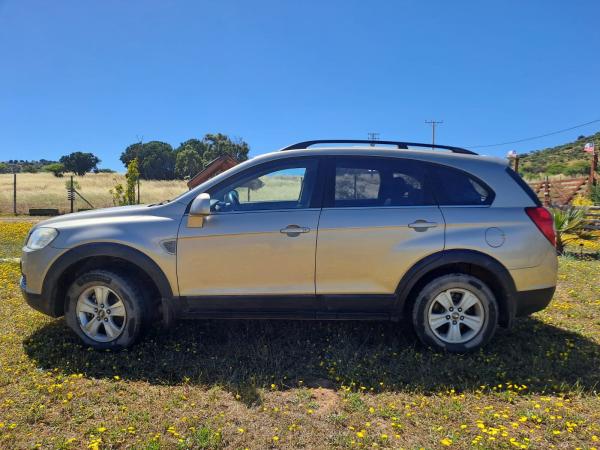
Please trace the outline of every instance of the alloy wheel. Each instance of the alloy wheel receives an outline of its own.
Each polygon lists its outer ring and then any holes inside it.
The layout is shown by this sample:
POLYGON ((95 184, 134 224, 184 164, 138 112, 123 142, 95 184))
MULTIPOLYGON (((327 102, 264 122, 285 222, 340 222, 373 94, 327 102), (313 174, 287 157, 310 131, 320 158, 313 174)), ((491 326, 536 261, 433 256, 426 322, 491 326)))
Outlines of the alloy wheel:
POLYGON ((114 291, 105 286, 98 285, 85 289, 78 298, 76 308, 76 313, 81 330, 91 339, 98 342, 110 342, 116 339, 121 335, 126 323, 127 314, 124 302, 114 291))

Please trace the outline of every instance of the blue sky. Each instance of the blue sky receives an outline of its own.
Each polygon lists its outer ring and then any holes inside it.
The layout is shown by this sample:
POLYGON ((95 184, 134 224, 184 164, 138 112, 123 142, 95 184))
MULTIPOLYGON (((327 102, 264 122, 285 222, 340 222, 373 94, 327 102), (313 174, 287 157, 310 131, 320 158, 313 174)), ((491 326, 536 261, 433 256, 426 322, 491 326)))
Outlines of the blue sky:
MULTIPOLYGON (((0 159, 53 159, 72 151, 92 151, 102 159, 101 166, 122 170, 119 155, 126 146, 139 138, 165 141, 174 146, 189 138, 216 131, 244 138, 251 146, 253 155, 274 150, 296 141, 315 138, 365 138, 369 131, 379 132, 382 139, 430 141, 430 128, 423 122, 428 119, 444 120, 438 131, 438 143, 467 146, 501 142, 536 135, 600 118, 600 4, 597 0, 465 1, 432 0, 344 1, 34 1, 0 0, 0 159)), ((503 155, 509 150, 525 151, 564 142, 600 130, 600 122, 571 132, 521 144, 481 149, 481 153, 503 155)))

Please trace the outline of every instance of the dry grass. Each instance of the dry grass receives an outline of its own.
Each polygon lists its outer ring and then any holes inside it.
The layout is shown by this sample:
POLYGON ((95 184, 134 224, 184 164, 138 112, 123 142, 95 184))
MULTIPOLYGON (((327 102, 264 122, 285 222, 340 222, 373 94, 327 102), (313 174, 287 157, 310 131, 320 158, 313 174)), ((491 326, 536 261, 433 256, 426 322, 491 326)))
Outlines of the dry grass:
MULTIPOLYGON (((69 182, 69 177, 58 178, 48 173, 41 173, 33 174, 26 173, 17 175, 17 209, 19 214, 27 214, 30 208, 58 208, 62 214, 70 211, 70 203, 67 199, 67 193, 65 183, 69 182)), ((292 176, 275 176, 273 177, 260 177, 264 184, 261 188, 254 190, 243 187, 238 189, 241 202, 268 200, 290 200, 297 199, 300 192, 300 178, 292 176)), ((114 206, 109 190, 117 183, 125 184, 125 177, 121 174, 88 174, 83 177, 75 177, 74 181, 80 185, 79 192, 96 208, 101 208, 114 206)), ((153 203, 174 198, 188 189, 184 181, 179 180, 169 181, 148 181, 142 180, 140 188, 140 203, 153 203)), ((10 214, 13 210, 13 176, 9 174, 0 174, 0 214, 10 214)), ((75 208, 90 208, 85 202, 77 198, 75 208)))
MULTIPOLYGON (((170 331, 152 330, 135 348, 120 353, 96 352, 83 348, 61 320, 46 318, 23 304, 17 285, 19 274, 18 263, 0 263, 0 448, 107 448, 166 449, 365 448, 470 448, 591 448, 600 447, 600 372, 600 263, 561 258, 559 286, 555 299, 547 311, 519 320, 513 330, 499 330, 496 339, 482 352, 465 356, 440 354, 421 347, 391 323, 260 321, 214 321, 182 322, 170 331)), ((17 231, 0 226, 0 235, 17 231)))
MULTIPOLYGON (((65 185, 70 180, 68 176, 58 178, 49 173, 39 173, 35 174, 23 173, 17 175, 17 206, 19 214, 27 214, 30 208, 57 208, 63 213, 69 211, 70 206, 65 185)), ((96 208, 100 208, 114 206, 109 191, 116 183, 125 183, 124 174, 88 174, 82 177, 73 178, 81 186, 80 193, 96 208)), ((141 203, 153 203, 172 198, 186 191, 187 187, 184 181, 179 180, 169 181, 146 181, 142 180, 140 189, 141 203)), ((13 213, 13 174, 0 174, 0 213, 5 214, 13 213)), ((75 208, 89 208, 82 200, 77 199, 75 208)))

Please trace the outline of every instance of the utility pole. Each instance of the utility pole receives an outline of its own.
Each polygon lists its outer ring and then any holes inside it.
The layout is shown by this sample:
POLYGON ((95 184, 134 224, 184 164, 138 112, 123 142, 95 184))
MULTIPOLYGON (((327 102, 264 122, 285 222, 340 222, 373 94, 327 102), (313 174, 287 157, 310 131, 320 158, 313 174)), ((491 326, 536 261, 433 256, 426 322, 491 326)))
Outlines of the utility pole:
POLYGON ((426 124, 431 124, 432 128, 432 150, 435 149, 435 129, 437 124, 443 124, 443 121, 429 120, 431 121, 425 121, 426 124))
POLYGON ((378 141, 379 139, 380 133, 374 132, 369 132, 368 135, 368 140, 371 141, 371 144, 369 145, 373 146, 375 145, 375 141, 378 141))

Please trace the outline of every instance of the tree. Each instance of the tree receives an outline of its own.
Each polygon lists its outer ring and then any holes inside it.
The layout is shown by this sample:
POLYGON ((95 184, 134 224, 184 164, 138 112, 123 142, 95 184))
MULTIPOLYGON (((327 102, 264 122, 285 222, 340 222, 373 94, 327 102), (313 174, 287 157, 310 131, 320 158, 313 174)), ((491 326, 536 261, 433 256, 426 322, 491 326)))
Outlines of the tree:
POLYGON ((186 149, 194 150, 203 160, 204 158, 204 154, 208 146, 201 140, 194 138, 181 143, 179 147, 175 150, 176 154, 186 149))
POLYGON ((64 164, 60 163, 54 163, 43 166, 42 169, 44 171, 53 173, 55 177, 62 177, 65 171, 65 167, 64 164))
POLYGON ((139 167, 140 177, 144 179, 170 180, 175 178, 175 153, 172 148, 168 143, 157 141, 151 141, 147 143, 138 143, 128 146, 125 151, 121 154, 121 161, 127 166, 133 159, 137 159, 139 167))
POLYGON ((566 167, 565 174, 570 176, 579 175, 586 175, 589 173, 591 164, 589 161, 581 160, 576 160, 578 161, 573 161, 566 167))
POLYGON ((249 145, 241 139, 233 141, 226 135, 219 133, 217 134, 206 134, 203 139, 203 143, 206 147, 203 157, 205 165, 216 158, 223 155, 230 155, 239 162, 247 160, 249 151, 249 145))
POLYGON ((241 139, 233 140, 223 134, 206 134, 202 140, 196 139, 190 139, 184 142, 174 151, 168 143, 157 141, 153 141, 145 143, 138 142, 128 146, 122 153, 120 159, 126 167, 133 159, 138 158, 141 179, 149 179, 168 180, 180 177, 193 175, 211 161, 216 158, 223 155, 230 155, 238 161, 243 161, 248 158, 249 148, 248 144, 241 139), (176 171, 177 156, 186 150, 194 151, 200 157, 200 165, 195 157, 188 152, 180 158, 180 170, 176 171))
POLYGON ((92 153, 74 152, 72 153, 61 157, 59 162, 63 164, 66 171, 74 173, 83 177, 88 172, 95 168, 100 161, 101 160, 92 153))
POLYGON ((138 160, 135 158, 130 161, 127 167, 126 180, 126 184, 125 188, 121 183, 116 184, 113 189, 109 191, 113 198, 113 203, 120 206, 136 204, 136 188, 140 175, 138 168, 138 160))
POLYGON ((546 166, 546 173, 550 175, 555 175, 563 173, 566 171, 566 165, 565 165, 561 163, 551 163, 546 166))
POLYGON ((185 148, 177 153, 175 168, 176 177, 181 178, 192 177, 204 168, 201 156, 193 148, 185 148))

